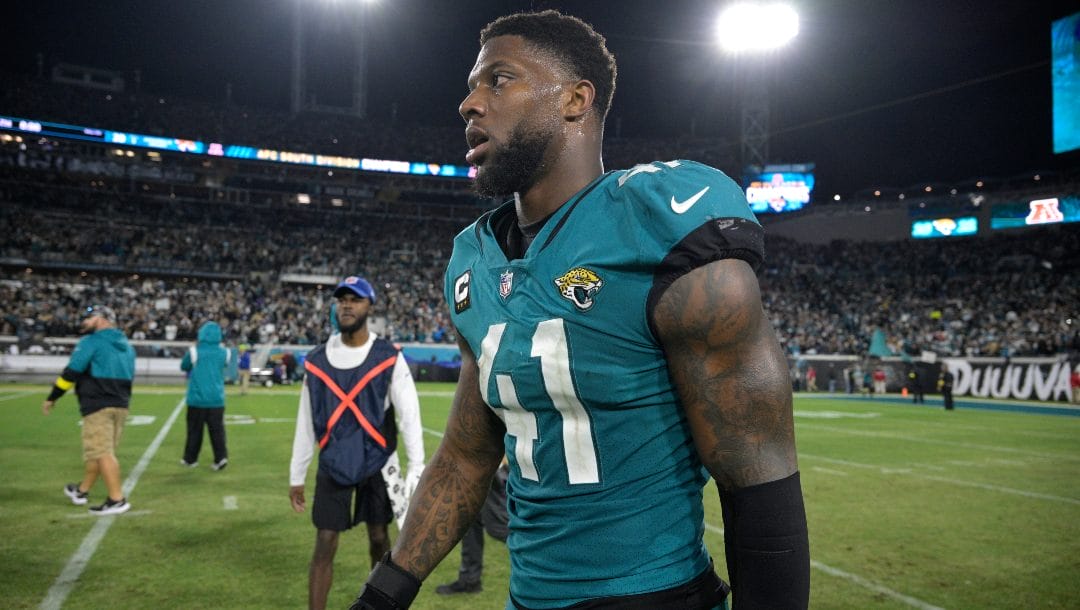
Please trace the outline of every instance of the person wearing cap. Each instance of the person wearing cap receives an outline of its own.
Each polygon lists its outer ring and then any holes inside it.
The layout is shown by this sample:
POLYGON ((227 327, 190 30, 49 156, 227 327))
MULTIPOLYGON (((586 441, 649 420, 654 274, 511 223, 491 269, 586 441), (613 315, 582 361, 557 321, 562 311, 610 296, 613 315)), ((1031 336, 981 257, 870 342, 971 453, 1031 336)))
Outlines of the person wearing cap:
POLYGON ((186 397, 187 407, 187 436, 181 464, 186 467, 196 467, 201 448, 204 427, 208 430, 214 459, 212 469, 219 472, 228 465, 228 455, 224 422, 225 394, 224 374, 229 358, 228 350, 221 345, 222 333, 220 325, 212 320, 201 325, 197 335, 197 344, 190 347, 181 360, 180 369, 189 374, 186 397))
POLYGON ((116 452, 128 413, 135 366, 135 353, 124 334, 116 327, 116 316, 111 308, 95 305, 86 308, 80 329, 86 335, 78 342, 67 365, 56 381, 42 408, 44 414, 49 415, 58 399, 68 390, 75 388, 83 421, 82 441, 85 470, 81 483, 67 483, 63 491, 74 505, 87 505, 90 491, 99 477, 104 481, 108 495, 103 503, 89 508, 90 513, 101 515, 119 514, 130 510, 130 504, 123 495, 121 471, 116 452))
POLYGON ((333 562, 341 533, 362 522, 366 523, 372 567, 390 548, 388 525, 395 516, 382 470, 395 452, 400 430, 408 461, 408 474, 404 482, 406 498, 419 480, 425 461, 417 391, 408 366, 398 347, 367 329, 368 315, 377 298, 372 285, 363 278, 351 275, 336 286, 333 320, 337 328, 326 343, 308 352, 304 364, 305 374, 300 399, 290 467, 290 503, 298 514, 306 509, 304 490, 307 471, 318 445, 319 455, 311 517, 317 532, 309 573, 309 609, 325 609, 333 577, 333 562))

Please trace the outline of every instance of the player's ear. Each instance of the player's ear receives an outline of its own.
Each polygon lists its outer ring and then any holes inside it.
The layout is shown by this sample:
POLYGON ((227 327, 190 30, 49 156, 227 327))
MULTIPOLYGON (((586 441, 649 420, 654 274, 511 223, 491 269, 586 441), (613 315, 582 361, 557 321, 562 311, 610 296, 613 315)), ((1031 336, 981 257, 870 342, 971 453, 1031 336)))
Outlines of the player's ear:
POLYGON ((593 107, 593 103, 595 99, 596 95, 595 87, 591 81, 585 80, 579 80, 570 84, 564 91, 564 99, 563 110, 564 118, 569 121, 578 121, 585 117, 593 107))

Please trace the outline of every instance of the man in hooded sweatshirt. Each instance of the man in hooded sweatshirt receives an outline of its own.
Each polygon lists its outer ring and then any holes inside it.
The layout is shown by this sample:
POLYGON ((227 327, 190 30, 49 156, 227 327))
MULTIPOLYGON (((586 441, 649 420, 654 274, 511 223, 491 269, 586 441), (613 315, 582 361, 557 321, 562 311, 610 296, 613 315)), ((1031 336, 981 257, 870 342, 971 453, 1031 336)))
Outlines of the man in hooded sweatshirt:
POLYGON ((182 358, 181 369, 189 374, 187 394, 187 435, 184 453, 181 464, 188 467, 196 467, 202 444, 204 426, 208 428, 214 459, 212 470, 221 471, 228 463, 224 418, 225 396, 224 373, 229 361, 229 352, 222 344, 222 330, 216 322, 207 321, 200 328, 197 335, 197 344, 190 347, 182 358))
POLYGON ((82 432, 83 457, 85 468, 84 477, 80 483, 68 483, 63 491, 74 505, 87 505, 89 492, 100 475, 107 489, 106 502, 88 509, 92 514, 101 515, 119 514, 130 510, 130 505, 123 493, 120 467, 116 453, 128 413, 135 366, 135 353, 124 334, 116 326, 116 313, 107 306, 93 305, 85 308, 80 330, 86 335, 78 342, 67 365, 56 380, 51 392, 42 405, 43 414, 49 415, 57 400, 70 389, 75 388, 83 421, 82 432))

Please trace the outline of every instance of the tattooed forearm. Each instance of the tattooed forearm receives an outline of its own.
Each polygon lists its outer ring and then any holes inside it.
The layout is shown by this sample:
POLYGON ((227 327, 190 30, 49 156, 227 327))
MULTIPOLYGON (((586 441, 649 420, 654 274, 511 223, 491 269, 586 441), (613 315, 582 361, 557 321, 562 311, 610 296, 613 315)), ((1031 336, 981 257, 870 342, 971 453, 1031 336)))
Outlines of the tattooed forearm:
MULTIPOLYGON (((487 475, 478 481, 475 474, 464 469, 460 462, 440 450, 425 470, 423 479, 415 494, 398 544, 393 553, 394 561, 423 580, 453 548, 462 537, 474 520, 487 494, 491 476, 487 475)), ((493 474, 497 461, 490 470, 493 474)))
POLYGON ((750 267, 741 261, 723 260, 698 268, 674 282, 658 303, 654 320, 667 356, 670 374, 686 413, 701 459, 722 488, 741 487, 783 478, 796 470, 790 389, 786 361, 762 308, 757 282, 750 267))
POLYGON ((443 441, 424 471, 423 476, 413 496, 402 532, 392 552, 393 561, 423 580, 454 547, 474 521, 488 493, 492 477, 503 456, 502 440, 505 429, 502 423, 483 402, 478 389, 476 363, 467 345, 462 344, 462 369, 443 441))

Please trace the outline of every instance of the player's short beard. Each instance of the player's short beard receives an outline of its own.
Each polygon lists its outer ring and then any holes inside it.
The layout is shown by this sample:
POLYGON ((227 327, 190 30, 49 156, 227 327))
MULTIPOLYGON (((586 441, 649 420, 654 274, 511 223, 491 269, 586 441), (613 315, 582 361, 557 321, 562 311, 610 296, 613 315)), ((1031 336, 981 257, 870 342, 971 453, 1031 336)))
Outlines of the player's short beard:
POLYGON ((348 325, 343 324, 340 317, 338 319, 338 323, 339 331, 344 335, 350 335, 364 328, 367 323, 367 315, 357 316, 355 323, 348 325))
POLYGON ((544 159, 550 144, 554 138, 554 129, 545 129, 541 126, 525 126, 520 122, 511 133, 508 140, 510 144, 493 151, 489 164, 478 172, 474 185, 475 190, 480 196, 498 198, 528 191, 545 174, 544 159))

